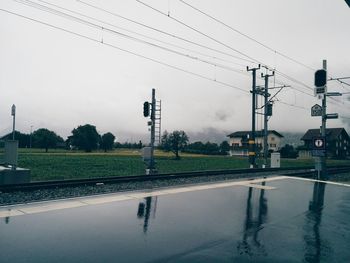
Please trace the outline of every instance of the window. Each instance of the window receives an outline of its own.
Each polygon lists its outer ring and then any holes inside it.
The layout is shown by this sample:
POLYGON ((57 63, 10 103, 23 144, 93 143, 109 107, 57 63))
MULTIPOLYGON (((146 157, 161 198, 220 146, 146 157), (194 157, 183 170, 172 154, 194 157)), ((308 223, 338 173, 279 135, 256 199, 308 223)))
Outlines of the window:
POLYGON ((276 146, 276 144, 270 144, 271 149, 272 148, 275 148, 276 146))
POLYGON ((271 137, 271 141, 275 141, 275 137, 271 137))

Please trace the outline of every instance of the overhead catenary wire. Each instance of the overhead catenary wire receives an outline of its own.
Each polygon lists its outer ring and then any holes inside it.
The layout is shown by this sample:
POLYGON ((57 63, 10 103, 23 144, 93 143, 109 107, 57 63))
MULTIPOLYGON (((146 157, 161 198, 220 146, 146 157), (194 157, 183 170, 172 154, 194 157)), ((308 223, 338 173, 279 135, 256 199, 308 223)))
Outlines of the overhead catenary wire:
POLYGON ((118 35, 119 36, 151 46, 169 52, 194 60, 225 69, 234 72, 241 74, 246 75, 245 71, 233 68, 232 67, 220 64, 196 57, 192 55, 183 53, 163 46, 131 36, 115 30, 102 26, 74 16, 68 14, 52 8, 39 4, 29 0, 13 0, 13 1, 30 6, 34 8, 60 16, 77 22, 93 28, 99 29, 103 31, 118 35))
MULTIPOLYGON (((163 65, 169 66, 172 68, 191 74, 196 76, 202 78, 212 81, 213 81, 220 84, 238 89, 247 93, 247 91, 243 89, 241 89, 230 84, 226 83, 213 79, 209 78, 206 76, 199 74, 186 70, 182 69, 182 68, 170 65, 161 61, 158 61, 154 59, 146 57, 146 56, 125 50, 110 44, 106 43, 101 43, 108 46, 113 47, 120 50, 130 53, 134 55, 140 56, 147 59, 151 60, 157 63, 159 63, 163 65)), ((72 31, 66 30, 66 32, 73 33, 74 33, 82 37, 87 38, 92 41, 100 43, 100 41, 95 39, 84 36, 78 33, 72 31)), ((106 28, 102 27, 96 27, 104 30, 106 28)), ((64 30, 66 29, 60 28, 60 30, 64 30)), ((58 27, 55 28, 58 29, 58 27)), ((1 10, 4 11, 6 10, 1 10)), ((31 20, 34 21, 36 20, 31 20)))
POLYGON ((185 38, 159 29, 134 20, 121 15, 110 11, 100 7, 81 0, 75 0, 78 2, 85 5, 95 9, 106 13, 111 15, 122 19, 140 26, 148 29, 168 36, 185 42, 205 49, 224 55, 243 61, 253 64, 256 62, 254 61, 253 61, 233 55, 229 53, 213 48, 185 38))
MULTIPOLYGON (((117 34, 121 36, 129 38, 133 40, 140 41, 145 44, 149 44, 155 47, 158 47, 168 51, 171 52, 196 60, 216 66, 239 73, 245 76, 248 76, 241 71, 221 65, 202 60, 198 58, 171 50, 167 48, 161 47, 158 45, 141 40, 135 38, 116 31, 108 29, 108 28, 90 22, 70 15, 60 11, 41 5, 29 0, 13 0, 13 1, 29 5, 29 6, 37 8, 43 11, 45 11, 61 16, 65 18, 71 19, 74 21, 82 23, 86 25, 112 33, 117 34)), ((298 91, 304 94, 311 96, 313 95, 311 95, 296 88, 294 88, 298 91)), ((215 76, 214 81, 217 81, 215 76)), ((44 2, 46 1, 42 1, 40 2, 44 2)))
POLYGON ((250 60, 252 60, 259 64, 263 65, 269 69, 274 71, 284 77, 292 81, 301 85, 310 90, 313 90, 313 88, 303 82, 291 77, 277 69, 273 69, 273 67, 267 65, 261 61, 257 59, 256 59, 249 55, 219 40, 195 28, 176 18, 172 16, 168 16, 167 14, 156 8, 140 0, 135 1, 154 11, 164 16, 169 18, 183 26, 188 28, 201 35, 231 50, 236 52, 241 55, 248 58, 250 60))
POLYGON ((187 48, 182 46, 155 38, 129 29, 122 27, 116 25, 87 15, 80 12, 75 11, 46 1, 40 0, 36 0, 38 1, 46 4, 69 12, 92 20, 103 24, 108 25, 133 34, 161 43, 167 45, 198 54, 215 60, 219 60, 220 61, 245 67, 246 65, 232 61, 233 60, 224 59, 220 57, 216 56, 212 56, 196 50, 187 48))
POLYGON ((265 48, 270 51, 283 57, 293 62, 306 68, 310 70, 315 71, 315 69, 281 52, 280 52, 273 48, 250 36, 237 29, 230 25, 207 13, 191 4, 190 4, 183 0, 177 0, 200 13, 206 16, 229 29, 237 33, 254 42, 265 48))
POLYGON ((197 77, 220 84, 220 85, 239 90, 245 93, 249 94, 249 91, 239 87, 230 84, 225 82, 212 79, 204 75, 187 70, 170 64, 164 62, 156 59, 151 58, 135 52, 128 50, 106 42, 102 42, 99 40, 61 27, 36 19, 17 13, 4 9, 0 8, 0 11, 19 17, 50 27, 76 36, 89 40, 96 43, 110 47, 141 58, 151 61, 156 63, 188 74, 193 75, 197 77))
MULTIPOLYGON (((154 27, 149 26, 121 15, 114 12, 112 12, 103 8, 89 3, 81 0, 77 0, 77 3, 78 2, 95 9, 106 13, 117 17, 144 27, 155 31, 184 41, 191 44, 206 48, 209 50, 215 51, 222 54, 230 56, 234 58, 237 58, 237 56, 215 49, 213 49, 209 47, 183 38, 158 29, 154 27)), ((312 88, 309 86, 305 84, 300 81, 294 79, 294 78, 290 77, 283 73, 278 70, 275 70, 280 76, 288 79, 311 90, 312 88)), ((293 85, 287 84, 290 86, 300 92, 306 95, 314 97, 311 93, 307 93, 299 89, 295 88, 295 85, 291 86, 293 85)), ((247 61, 253 64, 257 61, 247 61)), ((241 59, 243 58, 238 58, 241 59)))

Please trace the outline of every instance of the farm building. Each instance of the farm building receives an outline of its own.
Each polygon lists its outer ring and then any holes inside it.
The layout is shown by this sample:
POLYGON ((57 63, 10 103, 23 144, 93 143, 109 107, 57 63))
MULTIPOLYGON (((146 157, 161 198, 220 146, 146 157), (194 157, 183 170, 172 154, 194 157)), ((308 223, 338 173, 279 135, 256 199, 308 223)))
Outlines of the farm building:
MULTIPOLYGON (((251 138, 251 131, 238 131, 227 135, 229 138, 229 143, 231 148, 230 153, 231 156, 248 156, 249 145, 248 142, 250 136, 251 138)), ((281 139, 284 137, 280 133, 274 130, 268 130, 268 150, 274 152, 280 150, 281 146, 281 139)), ((256 141, 257 152, 263 152, 263 148, 264 132, 262 131, 256 131, 256 137, 255 141, 256 141)))
MULTIPOLYGON (((337 158, 342 159, 347 158, 350 154, 350 139, 348 134, 344 128, 327 128, 326 131, 326 138, 327 156, 333 158, 337 158)), ((312 144, 313 138, 321 136, 320 129, 309 129, 304 135, 301 139, 305 144, 299 148, 299 158, 305 158, 312 157, 312 154, 311 154, 313 146, 312 144)))

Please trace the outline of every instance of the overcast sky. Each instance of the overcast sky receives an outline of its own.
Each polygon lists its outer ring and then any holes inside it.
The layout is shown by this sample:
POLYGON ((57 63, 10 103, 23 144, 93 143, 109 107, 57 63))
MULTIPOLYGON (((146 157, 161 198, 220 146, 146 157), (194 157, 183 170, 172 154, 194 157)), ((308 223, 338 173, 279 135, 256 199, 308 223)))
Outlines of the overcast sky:
MULTIPOLYGON (((148 131, 147 120, 142 113, 142 102, 151 99, 151 89, 155 87, 157 99, 162 100, 162 129, 170 131, 180 129, 193 134, 202 134, 208 131, 231 132, 251 129, 251 75, 246 72, 246 66, 254 66, 259 61, 285 74, 288 78, 276 73, 276 78, 271 78, 270 87, 283 83, 290 86, 277 95, 269 128, 282 132, 303 130, 320 127, 320 118, 310 117, 310 107, 322 101, 303 93, 312 94, 314 69, 322 68, 322 59, 328 60, 329 77, 350 77, 350 9, 343 0, 269 0, 265 1, 251 0, 183 0, 270 48, 270 50, 199 13, 179 0, 141 0, 147 4, 171 16, 163 15, 137 1, 131 0, 108 1, 84 0, 85 2, 108 11, 99 10, 78 1, 68 0, 23 1, 1 0, 0 9, 5 10, 80 34, 80 36, 5 12, 0 10, 0 95, 0 134, 10 133, 12 122, 10 112, 11 104, 17 104, 17 129, 28 134, 32 125, 34 130, 43 127, 51 129, 63 137, 68 136, 73 128, 88 123, 95 125, 100 133, 113 132, 120 141, 144 139, 148 131), (210 48, 210 50, 161 33, 160 30, 210 48), (174 18, 208 35, 210 39, 176 22, 174 18), (33 2, 72 15, 65 16, 52 10, 49 14, 46 7, 34 6, 33 2), (308 66, 307 68, 279 55, 280 52, 308 66), (117 14, 148 26, 148 28, 111 14, 117 14)), ((343 127, 350 116, 350 103, 348 94, 329 103, 328 113, 337 112, 346 119, 328 120, 328 127, 343 127)), ((329 91, 350 92, 350 87, 333 81, 329 83, 329 91)), ((262 118, 258 117, 257 128, 262 129, 262 118)), ((258 76, 258 84, 262 86, 263 80, 258 76)), ((271 90, 272 95, 278 90, 271 90)))

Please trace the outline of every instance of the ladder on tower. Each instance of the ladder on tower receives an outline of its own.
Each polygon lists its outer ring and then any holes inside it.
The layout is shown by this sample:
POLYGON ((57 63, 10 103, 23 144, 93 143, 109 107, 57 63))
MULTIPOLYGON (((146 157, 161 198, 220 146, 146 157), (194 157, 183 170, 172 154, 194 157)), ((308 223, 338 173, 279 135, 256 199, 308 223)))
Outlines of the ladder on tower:
POLYGON ((156 100, 155 115, 155 143, 159 144, 157 145, 159 146, 161 142, 161 100, 157 101, 156 100))

